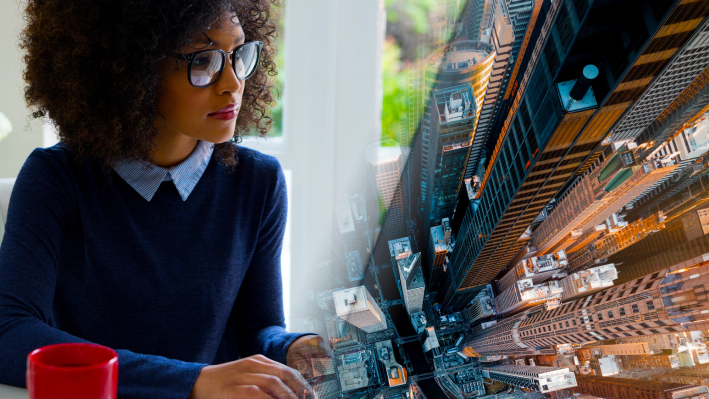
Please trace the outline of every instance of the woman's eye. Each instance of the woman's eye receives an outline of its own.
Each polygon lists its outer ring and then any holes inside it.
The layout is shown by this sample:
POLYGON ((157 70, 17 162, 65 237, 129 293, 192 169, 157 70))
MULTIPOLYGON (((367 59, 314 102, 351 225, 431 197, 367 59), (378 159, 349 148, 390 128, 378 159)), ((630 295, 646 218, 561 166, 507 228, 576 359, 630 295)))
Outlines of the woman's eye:
POLYGON ((204 66, 209 64, 210 62, 210 57, 206 55, 200 55, 202 56, 197 56, 193 61, 193 66, 204 66))

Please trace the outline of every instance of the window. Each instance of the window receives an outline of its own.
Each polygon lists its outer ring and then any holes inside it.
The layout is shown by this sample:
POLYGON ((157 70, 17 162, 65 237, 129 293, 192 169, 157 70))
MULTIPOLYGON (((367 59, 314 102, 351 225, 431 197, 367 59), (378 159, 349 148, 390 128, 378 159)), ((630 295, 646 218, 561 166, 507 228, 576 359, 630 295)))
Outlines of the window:
POLYGON ((645 323, 639 323, 641 327, 642 326, 644 328, 650 328, 650 326, 645 323))
POLYGON ((664 326, 667 324, 659 320, 658 320, 654 322, 656 323, 656 324, 660 326, 664 326))
POLYGON ((573 319, 572 322, 575 327, 577 324, 575 319, 573 319))
POLYGON ((614 318, 614 314, 613 314, 612 310, 608 310, 607 313, 609 319, 610 319, 614 318))
POLYGON ((639 313, 639 306, 636 304, 632 304, 634 305, 631 305, 632 312, 635 313, 639 313))
POLYGON ((626 315, 624 307, 620 307, 618 310, 619 314, 620 317, 621 315, 621 317, 626 315))
POLYGON ((660 332, 658 330, 654 329, 650 329, 650 333, 651 332, 654 334, 660 334, 660 332))
POLYGON ((570 322, 566 321, 565 322, 566 327, 569 327, 569 323, 570 322))
POLYGON ((650 301, 646 301, 646 305, 647 309, 648 310, 650 311, 655 309, 654 303, 651 299, 650 301))
POLYGON ((603 320, 602 313, 598 313, 597 316, 599 321, 602 321, 603 320))
POLYGON ((667 330, 671 332, 676 332, 677 330, 672 327, 666 327, 666 331, 667 330))
POLYGON ((636 285, 638 285, 642 283, 643 278, 641 278, 636 281, 636 285))

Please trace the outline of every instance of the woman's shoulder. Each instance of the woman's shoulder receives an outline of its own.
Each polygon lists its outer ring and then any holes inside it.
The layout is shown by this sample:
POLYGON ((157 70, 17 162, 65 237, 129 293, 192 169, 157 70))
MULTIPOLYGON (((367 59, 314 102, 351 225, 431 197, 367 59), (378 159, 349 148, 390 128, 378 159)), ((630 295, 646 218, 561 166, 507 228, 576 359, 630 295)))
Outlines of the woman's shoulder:
POLYGON ((35 171, 41 172, 49 170, 66 170, 70 168, 70 163, 74 157, 73 151, 60 141, 59 143, 49 147, 39 147, 34 149, 29 155, 25 162, 23 168, 35 171))
POLYGON ((252 174, 257 176, 262 175, 275 176, 282 173, 282 168, 277 158, 254 149, 239 145, 237 146, 238 156, 238 163, 237 168, 241 167, 248 171, 252 174))

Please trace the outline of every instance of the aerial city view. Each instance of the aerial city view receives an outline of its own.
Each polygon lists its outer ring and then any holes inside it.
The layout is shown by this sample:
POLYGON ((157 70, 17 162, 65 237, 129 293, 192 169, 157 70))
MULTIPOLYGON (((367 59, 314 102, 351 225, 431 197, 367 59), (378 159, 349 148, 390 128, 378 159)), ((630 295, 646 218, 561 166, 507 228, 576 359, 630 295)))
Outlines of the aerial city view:
POLYGON ((383 72, 382 140, 362 154, 366 184, 337 203, 333 239, 326 243, 331 257, 308 267, 308 281, 297 300, 308 311, 295 314, 288 322, 292 331, 314 331, 326 338, 335 353, 332 359, 311 359, 317 398, 504 398, 709 399, 709 36, 709 0, 388 0, 383 72))

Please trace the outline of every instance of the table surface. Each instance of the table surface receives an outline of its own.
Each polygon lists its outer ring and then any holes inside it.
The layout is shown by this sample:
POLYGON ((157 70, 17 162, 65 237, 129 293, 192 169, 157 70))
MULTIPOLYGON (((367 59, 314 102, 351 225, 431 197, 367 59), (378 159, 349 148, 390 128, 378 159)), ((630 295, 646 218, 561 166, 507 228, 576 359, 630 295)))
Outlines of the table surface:
POLYGON ((28 397, 27 391, 24 389, 6 385, 0 384, 0 398, 5 399, 27 399, 28 397))

